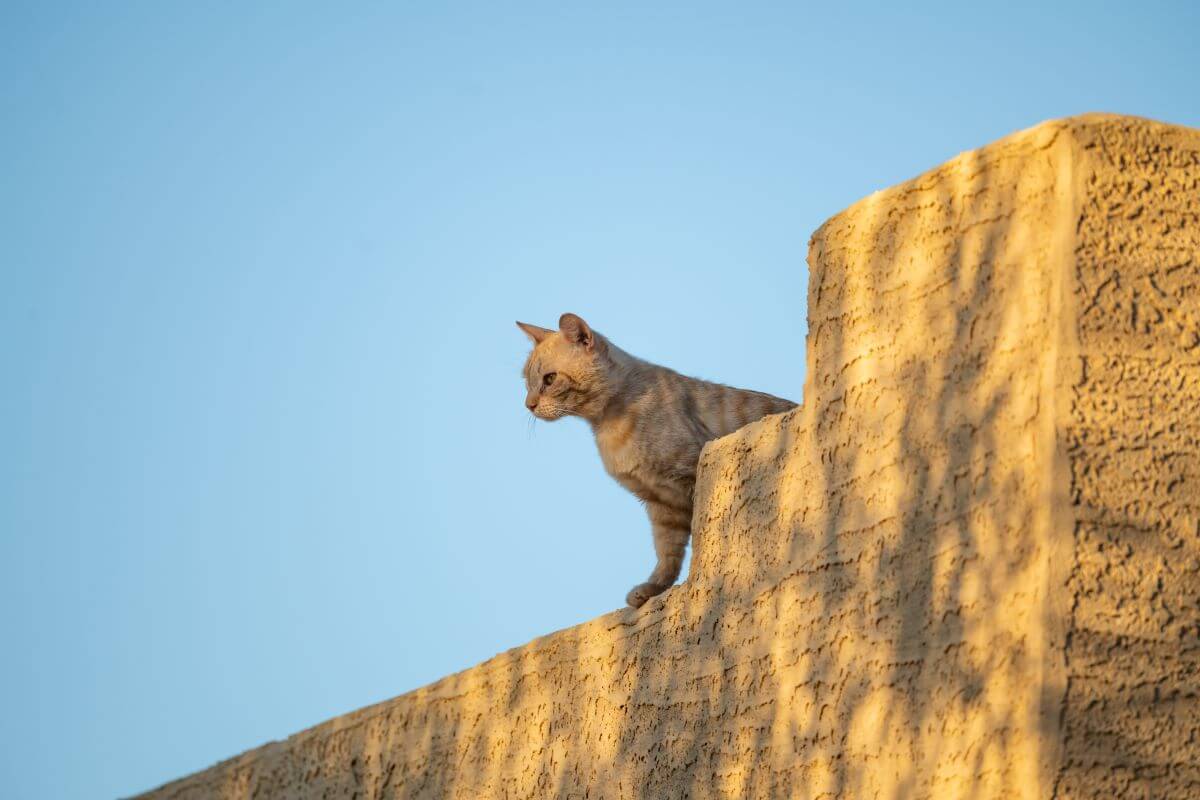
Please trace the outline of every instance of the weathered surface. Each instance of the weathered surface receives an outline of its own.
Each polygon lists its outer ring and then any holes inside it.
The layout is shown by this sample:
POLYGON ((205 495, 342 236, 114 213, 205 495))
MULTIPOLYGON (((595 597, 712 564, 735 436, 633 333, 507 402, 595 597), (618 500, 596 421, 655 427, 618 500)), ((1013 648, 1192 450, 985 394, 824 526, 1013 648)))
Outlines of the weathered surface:
POLYGON ((1116 120, 1089 126, 1078 134, 1089 168, 1075 246, 1080 374, 1064 442, 1070 457, 1075 522, 1074 558, 1068 593, 1072 603, 1067 658, 1069 684, 1064 709, 1065 758, 1058 787, 1061 796, 1200 797, 1200 136, 1197 132, 1116 120))
POLYGON ((689 579, 639 611, 623 610, 538 640, 410 694, 342 717, 161 788, 155 798, 462 798, 1023 797, 1200 796, 1200 133, 1123 117, 1091 116, 1050 122, 960 157, 918 178, 865 199, 821 226, 810 247, 808 374, 804 406, 710 444, 702 458, 697 494, 695 555, 689 579))

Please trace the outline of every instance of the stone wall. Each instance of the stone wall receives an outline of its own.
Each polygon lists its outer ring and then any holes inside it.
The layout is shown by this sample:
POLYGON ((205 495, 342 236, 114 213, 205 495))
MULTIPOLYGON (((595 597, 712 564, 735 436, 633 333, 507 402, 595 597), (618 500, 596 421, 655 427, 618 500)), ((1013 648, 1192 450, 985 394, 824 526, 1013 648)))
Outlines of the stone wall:
POLYGON ((533 642, 399 698, 349 714, 155 790, 153 798, 591 798, 1200 796, 1200 133, 1133 118, 1090 116, 1040 124, 857 203, 822 226, 811 241, 806 391, 803 406, 709 444, 701 458, 692 571, 685 582, 637 611, 624 609, 533 642))
POLYGON ((1075 133, 1088 165, 1084 200, 1078 222, 1074 284, 1078 307, 1079 378, 1073 388, 1064 444, 1070 459, 1075 536, 1069 594, 1068 685, 1064 708, 1065 758, 1057 786, 1063 796, 1200 797, 1200 133, 1133 120, 1112 118, 1085 127, 1075 133))

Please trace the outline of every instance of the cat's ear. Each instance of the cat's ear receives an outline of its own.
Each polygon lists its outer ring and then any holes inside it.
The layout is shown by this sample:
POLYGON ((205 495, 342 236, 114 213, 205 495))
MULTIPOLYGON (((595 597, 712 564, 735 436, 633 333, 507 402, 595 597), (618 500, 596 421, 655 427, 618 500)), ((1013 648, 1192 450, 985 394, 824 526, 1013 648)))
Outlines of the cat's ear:
POLYGON ((581 345, 590 351, 594 349, 595 343, 595 337, 591 329, 583 319, 572 313, 567 313, 560 316, 559 327, 562 334, 569 342, 581 345))
POLYGON ((540 343, 549 335, 554 332, 549 329, 518 321, 515 324, 532 340, 535 345, 540 343))

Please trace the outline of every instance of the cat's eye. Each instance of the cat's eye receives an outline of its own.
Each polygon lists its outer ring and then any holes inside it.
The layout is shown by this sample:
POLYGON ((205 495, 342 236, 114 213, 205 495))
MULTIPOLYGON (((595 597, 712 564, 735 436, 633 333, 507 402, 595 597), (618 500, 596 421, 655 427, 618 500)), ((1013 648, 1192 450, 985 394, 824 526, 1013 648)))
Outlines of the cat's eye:
POLYGON ((549 387, 553 383, 556 378, 556 372, 547 372, 543 377, 543 386, 549 387))

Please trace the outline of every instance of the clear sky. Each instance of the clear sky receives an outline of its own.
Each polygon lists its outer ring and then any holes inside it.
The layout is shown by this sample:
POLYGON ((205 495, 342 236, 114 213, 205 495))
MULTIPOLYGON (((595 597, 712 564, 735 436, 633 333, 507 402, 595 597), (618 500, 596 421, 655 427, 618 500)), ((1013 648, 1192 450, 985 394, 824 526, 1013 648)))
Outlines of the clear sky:
POLYGON ((1197 3, 951 4, 935 7, 725 3, 339 3, 4 3, 0 13, 0 590, 0 792, 11 798, 93 798, 132 794, 338 714, 400 694, 537 636, 613 610, 653 564, 642 508, 603 474, 586 426, 576 420, 531 426, 518 373, 528 346, 514 319, 552 326, 564 310, 579 313, 629 351, 695 375, 801 399, 808 235, 826 218, 857 199, 998 137, 1049 118, 1102 109, 1200 126, 1200 15, 1197 3))

